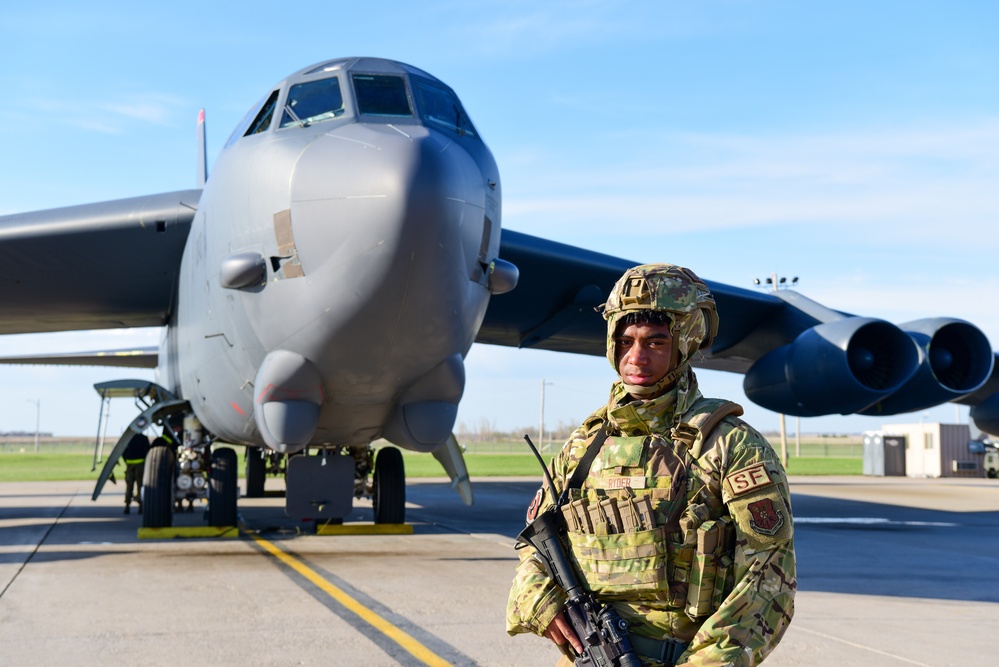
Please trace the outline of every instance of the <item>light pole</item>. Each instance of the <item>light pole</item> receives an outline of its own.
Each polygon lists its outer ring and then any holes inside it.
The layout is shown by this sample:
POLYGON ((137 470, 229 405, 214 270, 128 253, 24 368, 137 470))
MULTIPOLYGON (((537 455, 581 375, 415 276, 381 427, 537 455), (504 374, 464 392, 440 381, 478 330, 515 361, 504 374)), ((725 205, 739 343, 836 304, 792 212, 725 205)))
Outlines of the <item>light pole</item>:
POLYGON ((539 426, 539 451, 544 451, 544 419, 545 397, 545 389, 546 385, 553 385, 553 382, 546 382, 544 378, 541 379, 540 417, 539 426))
POLYGON ((36 404, 36 424, 34 444, 34 452, 38 454, 39 448, 39 441, 40 419, 40 399, 25 399, 29 402, 32 402, 36 404))
MULTIPOLYGON (((776 293, 779 289, 786 289, 791 286, 796 286, 799 279, 797 276, 793 277, 789 286, 787 277, 782 276, 778 278, 777 273, 773 271, 770 276, 765 279, 766 288, 776 293)), ((786 470, 788 464, 787 449, 786 422, 784 413, 780 413, 780 430, 781 452, 781 461, 786 470)), ((796 455, 800 454, 800 440, 797 440, 800 429, 800 417, 796 433, 796 455)), ((764 283, 758 278, 754 278, 754 284, 758 287, 764 287, 764 283)))
POLYGON ((796 423, 795 446, 796 458, 800 458, 800 416, 796 416, 796 423))

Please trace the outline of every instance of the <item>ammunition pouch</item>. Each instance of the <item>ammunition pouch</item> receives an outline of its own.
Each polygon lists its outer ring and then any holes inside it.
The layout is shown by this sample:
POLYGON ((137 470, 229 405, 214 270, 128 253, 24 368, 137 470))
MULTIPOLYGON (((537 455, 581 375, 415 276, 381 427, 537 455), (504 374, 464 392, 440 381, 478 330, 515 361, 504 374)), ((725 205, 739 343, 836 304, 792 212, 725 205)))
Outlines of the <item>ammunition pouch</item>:
POLYGON ((665 538, 665 526, 655 529, 629 533, 606 535, 590 535, 585 533, 569 532, 568 536, 573 558, 578 569, 583 573, 588 588, 603 599, 660 599, 664 591, 668 590, 667 564, 668 560, 665 538))
POLYGON ((696 530, 697 545, 690 564, 685 611, 688 616, 693 619, 705 617, 718 609, 734 582, 729 581, 732 573, 734 538, 734 530, 730 516, 723 516, 718 519, 702 523, 696 530))
POLYGON ((651 600, 664 599, 669 587, 667 531, 666 526, 656 526, 653 498, 647 494, 640 497, 606 498, 598 500, 587 497, 578 498, 561 508, 568 528, 567 535, 575 565, 583 575, 588 588, 603 599, 651 600))

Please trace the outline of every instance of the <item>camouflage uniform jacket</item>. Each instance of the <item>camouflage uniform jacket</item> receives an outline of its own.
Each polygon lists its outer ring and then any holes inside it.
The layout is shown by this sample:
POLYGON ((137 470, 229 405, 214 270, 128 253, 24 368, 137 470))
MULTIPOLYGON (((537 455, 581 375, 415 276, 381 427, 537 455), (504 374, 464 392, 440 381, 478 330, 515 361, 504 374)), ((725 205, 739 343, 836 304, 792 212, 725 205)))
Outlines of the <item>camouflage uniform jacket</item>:
MULTIPOLYGON (((673 638, 690 644, 677 664, 700 667, 757 665, 773 650, 791 621, 796 580, 788 481, 778 458, 765 438, 738 418, 726 417, 712 430, 695 459, 675 427, 717 407, 721 401, 701 397, 691 370, 668 393, 650 400, 631 401, 620 383, 614 384, 609 405, 594 413, 573 434, 549 466, 558 492, 566 485, 590 440, 603 424, 609 434, 580 489, 569 497, 592 499, 651 497, 662 541, 657 547, 628 545, 608 555, 592 545, 608 537, 568 534, 573 564, 599 599, 612 602, 633 633, 656 639, 673 638), (727 533, 715 551, 704 545, 706 528, 723 525, 727 533)), ((565 594, 553 584, 531 548, 523 548, 507 607, 507 630, 511 635, 528 632, 541 635, 565 603, 565 594)), ((552 506, 550 494, 539 491, 528 513, 529 519, 552 506)))

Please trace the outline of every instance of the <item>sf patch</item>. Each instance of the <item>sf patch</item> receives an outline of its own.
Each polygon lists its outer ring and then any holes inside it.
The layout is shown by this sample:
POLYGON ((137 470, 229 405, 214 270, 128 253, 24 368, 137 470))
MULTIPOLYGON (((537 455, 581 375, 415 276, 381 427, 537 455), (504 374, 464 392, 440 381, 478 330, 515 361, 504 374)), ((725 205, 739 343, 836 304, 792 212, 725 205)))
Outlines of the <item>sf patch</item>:
POLYGON ((734 472, 725 477, 725 484, 729 492, 732 497, 737 497, 756 490, 774 484, 764 462, 759 462, 734 472))
POLYGON ((543 487, 538 489, 538 490, 530 504, 527 510, 526 517, 526 521, 529 523, 533 521, 536 517, 542 501, 543 495, 543 487))
POLYGON ((771 537, 776 535, 785 524, 785 519, 782 511, 775 506, 772 498, 764 498, 747 504, 747 509, 750 514, 749 525, 755 532, 771 537))

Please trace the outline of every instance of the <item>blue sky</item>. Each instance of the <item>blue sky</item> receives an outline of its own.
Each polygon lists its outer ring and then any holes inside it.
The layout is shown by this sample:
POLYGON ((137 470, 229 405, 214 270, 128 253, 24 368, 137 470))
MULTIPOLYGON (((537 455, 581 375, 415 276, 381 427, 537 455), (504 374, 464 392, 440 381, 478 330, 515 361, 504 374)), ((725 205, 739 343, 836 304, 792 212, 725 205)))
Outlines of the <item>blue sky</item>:
MULTIPOLYGON (((831 307, 896 322, 943 314, 980 325, 994 345, 999 341, 997 234, 993 225, 999 214, 999 6, 991 2, 846 1, 534 2, 508 1, 330 3, 327 8, 258 2, 80 3, 44 1, 0 10, 0 213, 12 213, 189 188, 195 180, 195 122, 199 108, 206 107, 210 163, 239 119, 277 80, 309 64, 337 56, 368 55, 399 59, 431 72, 454 88, 499 162, 504 190, 504 227, 644 262, 667 261, 690 266, 705 278, 745 287, 771 273, 800 277, 800 292, 831 307)), ((613 375, 605 359, 474 346, 468 358, 468 382, 459 421, 508 428, 538 424, 541 380, 547 381, 545 421, 576 422, 604 401, 613 375)), ((0 367, 0 430, 34 430, 36 400, 41 400, 41 429, 63 434, 93 434, 97 424, 96 381, 136 375, 128 370, 0 367)), ((0 355, 156 343, 157 331, 0 337, 0 355)), ((779 417, 744 401, 740 375, 700 373, 703 391, 746 402, 748 419, 762 430, 776 429, 779 417)), ((803 432, 854 432, 881 427, 882 419, 834 416, 801 420, 803 432)), ((889 421, 967 419, 967 410, 947 406, 889 421)), ((114 407, 112 429, 128 423, 131 408, 114 407)))

